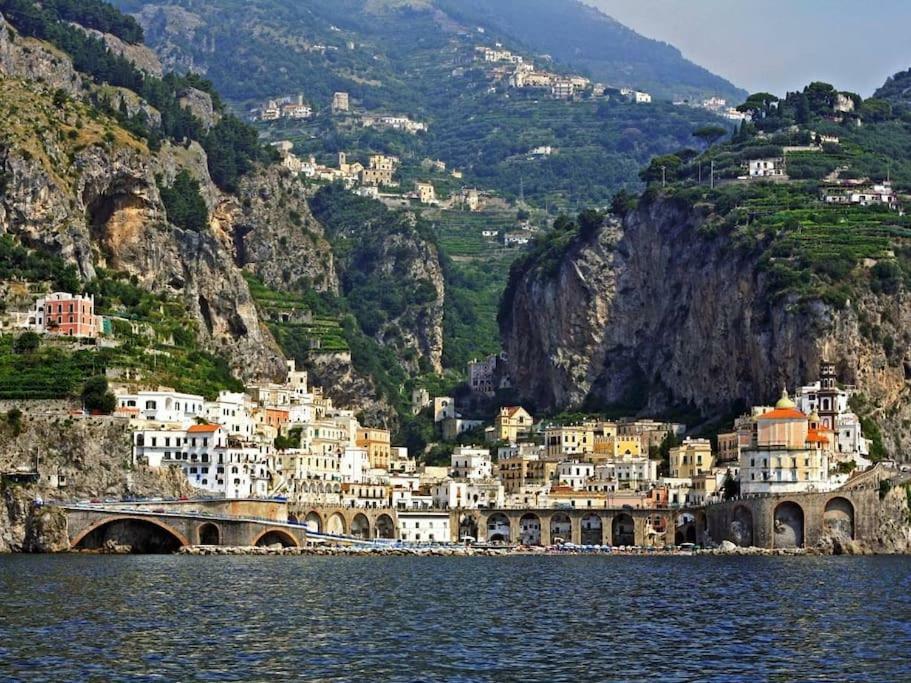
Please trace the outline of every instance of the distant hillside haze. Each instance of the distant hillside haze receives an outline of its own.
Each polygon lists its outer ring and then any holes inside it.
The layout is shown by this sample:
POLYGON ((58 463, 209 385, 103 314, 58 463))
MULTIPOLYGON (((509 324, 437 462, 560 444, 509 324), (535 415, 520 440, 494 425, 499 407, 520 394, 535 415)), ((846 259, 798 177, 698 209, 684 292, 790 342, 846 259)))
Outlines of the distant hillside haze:
MULTIPOLYGON (((184 37, 198 36, 201 18, 212 41, 179 46, 183 54, 167 53, 161 56, 173 67, 216 72, 209 74, 231 100, 260 95, 243 75, 278 60, 281 54, 299 50, 305 44, 336 43, 340 34, 331 27, 366 38, 387 38, 391 27, 398 37, 384 47, 394 61, 380 59, 374 66, 377 71, 402 66, 393 59, 416 47, 427 48, 420 38, 430 19, 442 30, 483 29, 487 38, 495 37, 535 55, 550 55, 560 65, 583 72, 608 86, 638 88, 665 100, 719 96, 736 103, 745 99, 747 93, 730 82, 685 59, 676 47, 642 36, 602 12, 575 0, 334 0, 330 3, 306 0, 290 3, 277 0, 222 0, 214 4, 199 0, 112 0, 119 8, 142 17, 154 45, 179 25, 184 37), (224 59, 224 69, 237 68, 242 57, 248 68, 234 72, 238 85, 218 79, 219 65, 206 62, 203 53, 217 50, 229 43, 235 54, 224 59), (294 40, 271 30, 244 35, 258 25, 279 26, 295 35, 294 40)), ((265 79, 294 81, 295 70, 290 68, 265 79)))
POLYGON ((648 91, 662 99, 680 99, 716 95, 737 103, 745 99, 747 93, 723 78, 685 59, 677 48, 662 42, 646 38, 600 11, 575 0, 435 0, 436 4, 454 16, 494 29, 505 36, 521 42, 535 52, 549 54, 559 62, 583 69, 595 79, 617 87, 628 86, 648 91))

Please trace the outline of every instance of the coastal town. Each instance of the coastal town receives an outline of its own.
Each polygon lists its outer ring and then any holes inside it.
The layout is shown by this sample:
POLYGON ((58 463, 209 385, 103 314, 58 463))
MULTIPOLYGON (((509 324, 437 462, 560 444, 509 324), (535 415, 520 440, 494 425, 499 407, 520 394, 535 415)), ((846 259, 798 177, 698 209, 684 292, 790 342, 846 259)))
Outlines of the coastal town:
MULTIPOLYGON (((330 538, 382 539, 417 544, 461 542, 514 543, 529 546, 575 543, 600 545, 604 538, 598 511, 624 511, 614 517, 610 543, 617 546, 640 545, 646 538, 667 538, 667 518, 647 516, 649 512, 679 511, 674 542, 707 542, 703 532, 697 537, 694 511, 742 497, 827 493, 845 486, 872 469, 871 445, 852 406, 855 389, 839 384, 835 364, 824 360, 816 382, 783 390, 776 403, 754 406, 721 431, 711 435, 690 434, 686 424, 644 417, 563 419, 535 416, 522 405, 501 405, 485 416, 464 417, 455 397, 430 395, 426 389, 414 389, 411 412, 432 417, 440 444, 449 444, 448 463, 427 464, 425 454, 394 445, 391 430, 362 423, 351 409, 337 405, 292 361, 288 361, 286 381, 250 383, 241 391, 220 391, 212 398, 112 379, 110 386, 116 400, 107 419, 127 426, 132 434, 132 465, 179 472, 200 500, 283 500, 308 532, 330 538), (546 530, 537 514, 525 514, 511 527, 507 511, 552 511, 552 522, 546 530), (486 518, 486 529, 458 514, 465 511, 500 511, 486 518), (373 525, 362 514, 350 521, 336 510, 371 511, 373 525), (575 532, 568 513, 588 513, 575 532), (633 514, 645 514, 646 524, 637 534, 633 514)), ((101 341, 112 322, 95 314, 92 297, 59 292, 38 299, 30 311, 6 314, 4 325, 42 335, 101 341)), ((468 384, 473 394, 492 398, 510 383, 502 353, 469 363, 468 384)), ((66 497, 66 472, 40 471, 38 476, 59 487, 60 497, 66 497)), ((67 419, 99 419, 99 411, 71 410, 67 419)), ((29 401, 20 401, 22 411, 29 413, 29 401)))

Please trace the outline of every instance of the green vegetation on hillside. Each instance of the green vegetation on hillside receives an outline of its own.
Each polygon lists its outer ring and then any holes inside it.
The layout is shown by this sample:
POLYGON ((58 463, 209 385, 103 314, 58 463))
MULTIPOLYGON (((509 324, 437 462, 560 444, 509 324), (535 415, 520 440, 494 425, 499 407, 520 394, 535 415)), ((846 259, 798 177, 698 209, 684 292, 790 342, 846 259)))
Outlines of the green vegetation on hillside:
POLYGON ((82 290, 95 296, 96 313, 111 319, 113 345, 98 345, 92 341, 49 335, 36 346, 31 343, 17 343, 21 338, 34 339, 34 333, 26 332, 0 337, 0 398, 60 398, 77 396, 85 380, 110 368, 138 373, 146 384, 172 386, 181 391, 213 396, 221 389, 236 390, 241 387, 224 360, 201 349, 196 335, 197 323, 182 304, 163 294, 154 294, 139 287, 135 280, 124 274, 99 269, 95 279, 81 286, 72 267, 59 258, 23 247, 7 236, 0 238, 0 279, 34 284, 48 282, 51 288, 74 292, 82 290))
POLYGON ((645 197, 646 201, 662 194, 675 197, 700 208, 705 217, 701 230, 706 237, 721 236, 735 249, 755 259, 766 278, 772 295, 796 295, 803 300, 820 299, 840 307, 846 305, 859 283, 880 291, 895 291, 900 282, 911 284, 911 218, 883 204, 864 205, 827 203, 824 196, 849 192, 890 179, 896 191, 911 190, 911 123, 892 113, 884 114, 878 104, 849 93, 841 93, 826 83, 812 83, 800 92, 789 93, 783 100, 767 93, 753 94, 741 108, 753 115, 753 123, 744 124, 730 142, 696 155, 689 150, 654 159, 642 176, 654 184, 645 197), (788 177, 771 182, 761 178, 745 179, 746 165, 753 159, 775 159, 788 177), (716 188, 708 187, 711 165, 715 166, 716 188), (662 168, 671 185, 659 191, 662 168))
POLYGON ((173 225, 187 230, 198 231, 204 230, 208 224, 208 209, 200 193, 200 184, 185 170, 180 170, 171 186, 164 186, 158 178, 158 185, 162 201, 165 207, 168 219, 173 225))
MULTIPOLYGON (((273 0, 121 0, 120 6, 129 11, 182 7, 193 22, 184 32, 166 20, 150 22, 146 36, 153 46, 199 65, 234 106, 247 108, 274 97, 302 93, 318 112, 310 122, 284 121, 261 126, 270 139, 292 139, 299 155, 314 154, 326 163, 338 151, 396 153, 407 165, 423 158, 440 159, 465 173, 462 185, 491 189, 512 200, 521 196, 537 206, 569 209, 607 202, 619 188, 638 189, 637 171, 652 155, 665 153, 691 141, 692 130, 720 120, 708 112, 664 102, 642 107, 619 101, 556 102, 544 91, 506 90, 501 82, 492 90, 485 65, 475 62, 475 46, 491 39, 470 32, 479 24, 441 21, 439 12, 417 3, 366 3, 362 0, 286 3, 273 0), (334 91, 348 91, 355 111, 403 114, 428 124, 428 131, 417 135, 360 128, 352 116, 330 116, 328 109, 334 91), (552 156, 529 156, 529 151, 542 145, 557 148, 552 156)), ((567 1, 572 17, 587 16, 585 11, 567 1)), ((454 16, 460 15, 453 3, 439 3, 454 16)), ((405 171, 404 184, 413 178, 405 171)))
POLYGON ((161 113, 161 128, 153 126, 143 111, 132 116, 99 99, 96 103, 117 119, 127 130, 147 140, 154 149, 163 137, 179 142, 190 139, 199 141, 207 152, 210 173, 215 183, 224 190, 234 191, 239 177, 250 171, 256 161, 274 160, 274 153, 260 145, 255 131, 225 110, 210 84, 197 76, 177 76, 169 73, 162 80, 143 73, 124 57, 114 54, 101 39, 89 35, 67 22, 86 22, 87 26, 113 29, 132 38, 142 36, 124 27, 135 26, 135 21, 109 7, 100 15, 98 0, 69 0, 65 2, 37 4, 34 0, 0 0, 0 12, 21 34, 48 41, 71 57, 77 70, 88 75, 97 83, 126 88, 138 94, 161 113), (179 103, 180 94, 187 88, 198 88, 213 95, 213 104, 221 115, 219 121, 207 131, 201 121, 179 103))
POLYGON ((699 99, 710 96, 721 96, 735 103, 747 94, 722 78, 683 58, 679 50, 663 42, 645 38, 595 9, 574 0, 438 0, 436 4, 467 24, 492 27, 500 35, 525 46, 535 54, 549 54, 558 61, 583 70, 595 79, 616 87, 629 86, 647 90, 667 99, 690 97, 699 99))

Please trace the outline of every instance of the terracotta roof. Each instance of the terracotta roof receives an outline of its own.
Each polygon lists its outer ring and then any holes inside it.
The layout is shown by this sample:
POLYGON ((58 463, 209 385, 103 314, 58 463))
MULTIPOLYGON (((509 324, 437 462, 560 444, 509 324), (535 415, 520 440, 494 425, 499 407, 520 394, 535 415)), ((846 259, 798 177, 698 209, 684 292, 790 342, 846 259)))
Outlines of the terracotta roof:
POLYGON ((777 408, 759 416, 757 419, 762 420, 797 420, 799 419, 806 420, 807 416, 803 413, 795 408, 777 408))
POLYGON ((811 430, 808 434, 806 438, 806 443, 818 443, 829 444, 829 439, 816 432, 811 430))
POLYGON ((220 427, 219 425, 211 424, 196 424, 198 425, 193 425, 187 429, 188 433, 209 433, 217 431, 220 427))

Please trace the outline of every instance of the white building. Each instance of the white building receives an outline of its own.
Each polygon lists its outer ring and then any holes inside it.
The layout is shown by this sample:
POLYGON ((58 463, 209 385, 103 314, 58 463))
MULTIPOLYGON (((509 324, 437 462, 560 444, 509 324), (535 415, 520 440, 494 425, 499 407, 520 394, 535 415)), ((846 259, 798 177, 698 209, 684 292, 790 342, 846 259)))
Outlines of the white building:
POLYGON ((161 467, 163 461, 175 459, 182 454, 186 433, 186 429, 143 429, 134 431, 132 436, 133 446, 133 463, 146 463, 149 467, 156 468, 161 467))
POLYGON ((488 449, 478 447, 458 446, 453 451, 451 458, 451 476, 456 479, 475 480, 489 479, 492 475, 492 463, 490 454, 488 449))
POLYGON ((116 412, 147 420, 162 422, 187 424, 196 418, 206 415, 205 402, 203 396, 180 393, 173 391, 140 391, 134 394, 122 394, 117 396, 118 407, 116 412))
POLYGON ((593 463, 577 461, 563 461, 558 464, 556 474, 557 480, 560 485, 570 487, 574 490, 579 491, 584 489, 594 474, 595 467, 593 463))
POLYGON ((339 472, 343 481, 351 483, 360 483, 365 481, 370 467, 370 463, 368 453, 366 448, 354 447, 349 446, 344 449, 339 459, 339 472))
POLYGON ((252 439, 255 428, 255 421, 251 413, 252 404, 244 393, 221 391, 215 401, 205 403, 205 417, 210 421, 221 425, 228 434, 246 439, 252 439))
POLYGON ((658 482, 658 461, 644 457, 629 457, 610 459, 596 466, 592 482, 598 483, 610 481, 616 482, 618 488, 626 488, 637 490, 650 487, 658 482))
POLYGON ((399 537, 402 541, 412 543, 447 543, 451 541, 450 516, 448 512, 427 510, 418 511, 409 510, 398 512, 399 537))
POLYGON ((754 178, 782 178, 786 176, 783 166, 783 159, 779 158, 769 158, 765 159, 755 159, 748 162, 749 177, 754 178))
POLYGON ((463 509, 503 508, 505 500, 505 491, 502 483, 497 479, 477 480, 463 480, 447 479, 433 487, 433 504, 435 508, 444 509, 463 509))

